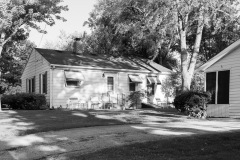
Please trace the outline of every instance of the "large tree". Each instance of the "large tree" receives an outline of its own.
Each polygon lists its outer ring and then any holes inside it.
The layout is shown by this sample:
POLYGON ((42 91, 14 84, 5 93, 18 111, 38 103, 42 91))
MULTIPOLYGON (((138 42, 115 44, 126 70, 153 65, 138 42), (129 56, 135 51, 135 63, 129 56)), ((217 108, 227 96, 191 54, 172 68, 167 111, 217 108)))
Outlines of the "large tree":
POLYGON ((69 7, 65 6, 59 5, 63 0, 4 0, 0 2, 0 56, 4 46, 10 41, 14 43, 18 42, 27 38, 29 34, 29 29, 30 27, 35 29, 42 33, 46 33, 46 31, 40 28, 39 24, 44 23, 51 26, 55 24, 55 19, 59 19, 65 21, 65 19, 59 15, 63 11, 67 11, 69 7))
POLYGON ((173 1, 165 0, 100 0, 89 20, 88 24, 96 30, 108 27, 111 27, 117 39, 121 35, 130 36, 129 43, 132 48, 134 48, 144 40, 154 43, 154 53, 152 56, 152 60, 159 56, 159 54, 169 53, 174 50, 180 51, 181 59, 182 90, 189 90, 193 76, 202 41, 202 37, 204 29, 209 29, 210 26, 213 32, 218 32, 227 24, 232 23, 236 24, 238 19, 238 12, 237 8, 239 4, 237 0, 171 0, 173 1))
MULTIPOLYGON (((1 0, 0 3, 0 58, 4 50, 7 54, 9 49, 8 46, 15 45, 19 45, 21 41, 27 39, 31 28, 35 29, 42 33, 46 33, 46 31, 40 27, 40 23, 44 23, 51 26, 55 24, 55 20, 61 20, 65 21, 65 19, 59 15, 63 11, 67 11, 69 7, 60 5, 63 0, 1 0)), ((1 104, 0 109, 1 111, 1 104)))

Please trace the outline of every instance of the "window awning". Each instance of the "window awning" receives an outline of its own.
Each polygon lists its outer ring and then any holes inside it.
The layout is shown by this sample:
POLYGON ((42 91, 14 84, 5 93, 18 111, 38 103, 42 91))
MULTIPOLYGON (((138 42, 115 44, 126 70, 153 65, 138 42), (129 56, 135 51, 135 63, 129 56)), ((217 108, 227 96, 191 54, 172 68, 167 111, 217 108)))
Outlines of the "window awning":
POLYGON ((161 84, 161 81, 156 77, 147 77, 148 80, 150 84, 161 84))
POLYGON ((131 82, 138 83, 142 83, 142 81, 140 77, 138 76, 140 75, 129 75, 129 77, 131 81, 131 82))
POLYGON ((84 80, 84 78, 81 72, 71 71, 64 71, 65 73, 66 80, 72 81, 71 80, 77 81, 75 80, 82 81, 84 80))

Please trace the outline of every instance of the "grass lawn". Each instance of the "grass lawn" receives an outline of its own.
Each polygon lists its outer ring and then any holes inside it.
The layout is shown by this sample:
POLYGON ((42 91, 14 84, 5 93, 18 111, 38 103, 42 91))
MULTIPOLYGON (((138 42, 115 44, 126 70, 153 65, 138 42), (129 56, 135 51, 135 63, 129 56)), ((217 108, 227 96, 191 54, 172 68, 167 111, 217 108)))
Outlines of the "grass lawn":
POLYGON ((223 160, 235 160, 240 159, 240 131, 236 132, 230 132, 215 134, 209 134, 190 136, 170 138, 165 139, 152 142, 132 144, 132 145, 123 146, 106 149, 93 153, 85 155, 78 155, 77 153, 67 156, 70 159, 77 159, 96 160, 94 159, 103 160, 126 160, 124 159, 133 160, 194 160, 210 160, 214 159, 223 160))
POLYGON ((24 135, 34 133, 52 131, 56 131, 66 129, 87 127, 98 126, 118 125, 122 124, 139 123, 143 122, 144 120, 148 121, 149 116, 161 116, 161 115, 166 117, 168 114, 170 117, 173 111, 176 117, 178 116, 175 110, 168 111, 168 110, 160 112, 158 111, 131 110, 125 111, 120 111, 102 110, 96 111, 92 110, 88 111, 72 110, 11 110, 9 111, 0 112, 0 125, 7 129, 5 130, 2 129, 3 132, 18 132, 18 135, 24 135))

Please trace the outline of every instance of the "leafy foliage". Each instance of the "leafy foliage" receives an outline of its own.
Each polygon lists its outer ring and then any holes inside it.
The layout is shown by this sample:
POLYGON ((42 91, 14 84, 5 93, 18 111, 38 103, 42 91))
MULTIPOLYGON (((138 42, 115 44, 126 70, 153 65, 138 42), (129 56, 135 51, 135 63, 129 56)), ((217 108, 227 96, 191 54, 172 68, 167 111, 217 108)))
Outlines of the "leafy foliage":
POLYGON ((39 23, 44 23, 51 26, 55 24, 54 18, 56 19, 65 21, 65 19, 58 15, 63 11, 67 11, 69 7, 58 5, 63 1, 61 0, 27 0, 29 1, 21 0, 5 0, 0 2, 0 37, 1 35, 0 42, 0 54, 5 44, 11 42, 16 44, 21 41, 27 39, 30 31, 30 27, 35 29, 42 33, 46 33, 46 31, 40 28, 39 23))
POLYGON ((46 100, 45 95, 38 94, 22 93, 16 93, 18 94, 8 95, 3 95, 2 100, 2 104, 8 105, 10 108, 15 109, 35 110, 40 109, 46 106, 46 100))
POLYGON ((49 49, 61 50, 72 51, 73 49, 73 43, 75 38, 80 38, 81 40, 79 44, 78 45, 78 51, 82 52, 84 51, 84 47, 82 46, 85 44, 81 44, 85 41, 86 37, 86 33, 84 32, 83 34, 76 32, 70 33, 72 34, 67 34, 66 32, 62 30, 61 32, 60 30, 60 34, 57 39, 59 40, 55 42, 49 42, 51 41, 46 42, 43 47, 49 49))
POLYGON ((189 115, 190 116, 201 118, 206 118, 206 104, 211 100, 211 96, 210 93, 206 92, 190 91, 185 91, 175 97, 174 101, 173 105, 174 104, 176 109, 182 112, 187 112, 189 115))
POLYGON ((139 105, 141 105, 142 99, 146 97, 146 92, 143 90, 139 91, 131 92, 129 96, 128 97, 128 101, 130 102, 130 106, 128 107, 133 108, 138 108, 139 105))
MULTIPOLYGON (((84 24, 90 26, 93 30, 92 34, 89 38, 88 48, 90 52, 95 52, 95 53, 111 55, 116 56, 128 56, 141 57, 146 58, 150 60, 154 60, 158 63, 163 65, 171 69, 176 63, 174 58, 168 54, 171 52, 169 51, 170 47, 175 41, 170 39, 172 38, 170 33, 171 31, 162 25, 161 27, 157 26, 159 23, 163 24, 164 22, 151 21, 152 15, 148 17, 147 14, 155 9, 154 4, 146 1, 136 1, 128 0, 124 1, 110 0, 102 0, 95 6, 95 10, 91 14, 89 20, 84 24), (153 8, 143 13, 142 10, 146 10, 146 5, 148 7, 152 6, 153 8)), ((167 20, 167 16, 166 18, 163 20, 167 20)))
POLYGON ((93 30, 93 36, 91 36, 92 48, 95 53, 106 53, 112 55, 118 55, 137 56, 147 58, 155 61, 166 66, 163 62, 168 60, 166 58, 172 51, 178 51, 181 55, 182 89, 190 90, 191 82, 194 75, 194 71, 198 60, 204 61, 217 53, 220 49, 218 45, 225 46, 229 45, 237 36, 231 37, 231 32, 233 36, 237 26, 239 26, 237 22, 239 10, 238 9, 239 1, 235 0, 230 1, 214 0, 210 1, 206 0, 194 0, 190 1, 182 0, 175 0, 171 1, 167 0, 100 0, 91 14, 87 23, 93 30), (211 52, 214 48, 218 48, 215 52, 211 52))

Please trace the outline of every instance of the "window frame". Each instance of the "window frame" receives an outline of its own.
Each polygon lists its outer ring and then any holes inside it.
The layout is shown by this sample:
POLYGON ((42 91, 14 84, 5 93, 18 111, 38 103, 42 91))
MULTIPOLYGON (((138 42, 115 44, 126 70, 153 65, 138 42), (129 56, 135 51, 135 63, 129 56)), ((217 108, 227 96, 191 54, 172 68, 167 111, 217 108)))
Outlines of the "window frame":
POLYGON ((64 75, 65 81, 65 87, 70 88, 80 88, 83 83, 84 80, 74 79, 69 79, 66 77, 66 73, 65 72, 67 71, 76 72, 80 72, 82 75, 82 72, 73 70, 64 70, 64 74, 65 76, 64 75), (75 82, 79 85, 68 85, 68 82, 75 82))
POLYGON ((148 96, 156 95, 155 94, 155 86, 156 84, 154 83, 150 83, 148 79, 147 80, 147 92, 148 96), (148 90, 149 88, 153 89, 151 91, 151 93, 148 92, 148 90))
POLYGON ((107 92, 115 92, 115 77, 112 75, 108 75, 106 78, 107 83, 106 81, 107 87, 107 92), (109 83, 108 78, 112 78, 113 82, 111 85, 112 85, 112 89, 114 90, 109 90, 109 86, 108 81, 109 83))
POLYGON ((26 92, 29 93, 35 93, 36 91, 36 79, 34 75, 33 77, 29 78, 26 79, 26 92))
POLYGON ((47 77, 47 72, 45 72, 40 74, 39 73, 40 78, 39 87, 40 85, 39 89, 39 93, 42 94, 47 94, 48 86, 48 77, 47 79, 48 75, 47 77), (44 79, 45 77, 43 76, 46 76, 46 79, 44 79), (43 83, 47 82, 46 83, 46 84, 43 83))
POLYGON ((129 88, 129 92, 133 92, 138 91, 138 87, 137 89, 138 85, 138 83, 134 82, 132 82, 132 81, 128 76, 128 82, 129 80, 128 84, 129 88), (134 91, 132 90, 131 89, 130 85, 134 85, 134 91))
MULTIPOLYGON (((231 70, 229 69, 225 69, 223 70, 213 71, 205 72, 205 91, 207 91, 207 73, 216 73, 216 79, 215 86, 216 84, 215 89, 215 101, 214 103, 210 103, 214 105, 219 104, 218 101, 219 96, 218 98, 219 84, 219 82, 218 84, 219 80, 219 72, 229 71, 229 84, 228 88, 229 88, 228 98, 228 102, 227 104, 230 104, 230 90, 231 74, 231 70)), ((224 105, 224 104, 226 105, 226 103, 222 104, 224 105)))

